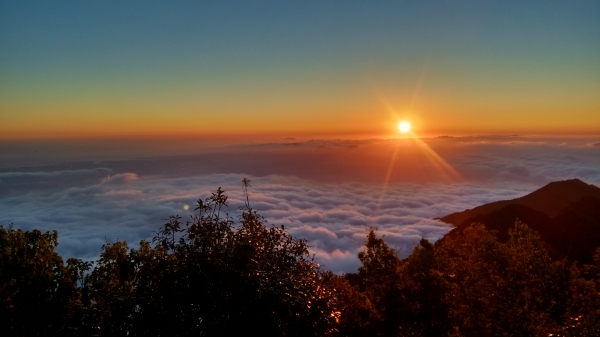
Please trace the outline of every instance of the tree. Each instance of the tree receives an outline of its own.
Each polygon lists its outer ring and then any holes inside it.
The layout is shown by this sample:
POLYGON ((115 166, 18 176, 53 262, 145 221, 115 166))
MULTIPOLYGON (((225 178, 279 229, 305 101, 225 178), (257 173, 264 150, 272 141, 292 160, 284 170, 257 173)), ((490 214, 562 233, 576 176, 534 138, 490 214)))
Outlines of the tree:
POLYGON ((99 333, 103 335, 149 335, 154 336, 198 334, 216 336, 247 334, 266 336, 321 336, 332 332, 337 316, 335 308, 335 292, 324 280, 325 276, 309 254, 306 240, 295 239, 282 228, 266 226, 266 221, 250 207, 248 199, 241 209, 240 225, 236 225, 228 214, 223 214, 222 209, 227 206, 227 195, 219 188, 210 198, 198 201, 197 213, 184 225, 178 216, 173 216, 157 233, 153 241, 155 246, 142 242, 139 249, 128 252, 125 243, 104 246, 102 256, 95 269, 86 280, 87 294, 98 319, 99 333))
MULTIPOLYGON (((544 244, 530 228, 518 221, 510 232, 510 240, 505 243, 499 243, 494 234, 478 224, 468 227, 461 236, 444 238, 439 244, 433 245, 423 238, 408 257, 402 261, 397 258, 396 251, 392 249, 371 228, 364 250, 358 254, 362 264, 357 275, 347 275, 346 280, 358 287, 350 288, 342 283, 339 288, 345 290, 339 295, 340 303, 347 306, 341 309, 341 323, 375 336, 545 336, 562 328, 568 304, 569 290, 577 288, 581 294, 592 288, 590 281, 575 283, 569 279, 569 269, 566 261, 552 262, 546 250, 544 244), (363 319, 350 319, 343 314, 348 309, 353 316, 363 319), (363 309, 368 315, 360 316, 357 309, 363 309), (351 293, 355 300, 347 300, 347 293, 351 293), (363 301, 359 295, 366 297, 363 301)), ((589 297, 573 306, 573 312, 597 307, 589 297)), ((347 336, 353 335, 348 326, 341 325, 340 330, 347 336)), ((592 331, 586 322, 578 331, 592 331)), ((595 314, 581 314, 591 319, 595 314)))
POLYGON ((378 238, 372 227, 368 234, 364 250, 357 255, 362 263, 357 276, 347 275, 347 279, 351 280, 361 288, 346 289, 339 295, 343 299, 347 292, 356 293, 359 289, 363 291, 351 295, 353 301, 341 301, 352 305, 342 310, 342 324, 350 324, 357 327, 350 329, 345 326, 340 327, 340 331, 351 331, 347 335, 352 335, 352 331, 361 331, 359 335, 392 336, 402 335, 411 336, 442 336, 448 331, 447 306, 444 299, 447 290, 446 277, 440 270, 441 266, 435 251, 435 247, 424 238, 404 262, 397 257, 398 251, 389 247, 385 242, 383 237, 378 238), (349 311, 355 316, 363 319, 350 321, 346 316, 345 311, 349 311), (360 297, 367 297, 363 301, 360 297), (355 314, 361 312, 362 316, 355 314))
POLYGON ((81 302, 80 293, 77 282, 83 278, 83 274, 89 267, 88 263, 75 259, 69 259, 65 265, 62 258, 54 251, 58 244, 58 235, 56 231, 43 233, 37 230, 28 231, 16 230, 11 227, 7 229, 0 225, 0 325, 3 331, 9 335, 18 336, 47 336, 76 334, 69 327, 75 326, 81 312, 81 302))
POLYGON ((135 294, 137 286, 138 269, 135 262, 129 254, 127 243, 119 241, 113 244, 107 243, 102 246, 102 253, 93 270, 86 276, 83 291, 83 297, 86 307, 85 325, 79 328, 90 335, 97 334, 116 336, 127 336, 133 328, 133 316, 139 304, 135 294))
POLYGON ((399 269, 401 266, 401 260, 397 257, 398 251, 389 247, 385 242, 382 236, 380 239, 376 234, 375 229, 370 228, 367 237, 364 250, 358 253, 358 257, 362 264, 358 270, 359 285, 369 299, 375 309, 374 316, 370 318, 371 323, 370 334, 389 336, 398 334, 401 300, 399 290, 399 269))
POLYGON ((448 276, 441 271, 444 265, 436 251, 436 247, 423 237, 414 249, 412 254, 407 257, 400 270, 399 291, 402 298, 402 308, 399 315, 401 330, 402 334, 413 336, 442 336, 447 334, 450 328, 450 323, 448 317, 448 306, 445 300, 445 296, 448 290, 448 276))
POLYGON ((366 336, 372 336, 376 335, 376 328, 381 319, 379 318, 371 301, 366 292, 362 291, 357 283, 357 274, 347 274, 339 276, 329 272, 325 274, 324 282, 331 288, 335 290, 335 300, 336 331, 335 336, 353 337, 366 336))
POLYGON ((179 216, 171 216, 157 232, 152 242, 141 241, 138 249, 130 249, 126 242, 106 243, 92 269, 90 263, 74 259, 64 261, 55 251, 59 241, 57 232, 22 231, 0 226, 0 323, 5 334, 11 336, 152 336, 191 335, 222 336, 249 334, 267 336, 489 336, 598 336, 600 329, 600 248, 595 254, 595 265, 569 266, 566 260, 552 262, 539 235, 517 220, 507 242, 499 243, 494 233, 477 223, 466 229, 460 236, 444 238, 434 245, 424 238, 406 259, 400 261, 397 250, 389 247, 373 228, 369 230, 364 248, 358 255, 361 265, 356 274, 335 275, 321 270, 309 253, 307 241, 293 237, 281 227, 267 226, 266 220, 250 207, 248 194, 249 180, 243 180, 245 199, 237 225, 225 210, 228 198, 220 188, 208 198, 198 201, 197 212, 184 224, 179 216))
POLYGON ((595 337, 600 336, 600 248, 597 248, 594 257, 594 264, 579 266, 576 264, 571 267, 570 297, 565 322, 557 331, 560 335, 565 336, 595 337))
POLYGON ((442 272, 449 277, 449 290, 446 295, 446 301, 449 308, 449 317, 453 322, 455 333, 462 336, 491 336, 504 335, 527 336, 546 336, 562 322, 568 296, 569 278, 569 271, 564 261, 552 262, 540 239, 529 227, 517 221, 514 229, 510 231, 510 240, 505 244, 498 243, 493 233, 489 232, 480 224, 476 224, 465 230, 461 237, 445 239, 440 246, 440 259, 444 260, 442 272))

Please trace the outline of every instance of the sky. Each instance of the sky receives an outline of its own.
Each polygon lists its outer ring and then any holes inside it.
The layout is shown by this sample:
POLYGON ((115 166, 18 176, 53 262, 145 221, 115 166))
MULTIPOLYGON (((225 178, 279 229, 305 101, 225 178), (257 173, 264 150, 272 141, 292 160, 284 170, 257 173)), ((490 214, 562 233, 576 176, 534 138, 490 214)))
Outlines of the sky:
POLYGON ((0 1, 0 226, 60 232, 58 252, 66 258, 98 259, 102 244, 125 239, 133 249, 141 239, 149 240, 171 214, 189 219, 196 201, 222 187, 230 197, 228 211, 235 220, 243 203, 242 178, 251 179, 250 204, 273 226, 283 225, 296 238, 306 238, 318 263, 338 274, 357 271, 359 253, 371 226, 405 258, 422 237, 435 241, 452 229, 436 218, 494 201, 521 197, 553 181, 577 178, 600 187, 600 2, 596 1, 370 1, 278 1, 160 2, 0 1), (399 122, 410 123, 410 131, 398 132, 399 122))
POLYGON ((399 120, 410 120, 413 130, 423 136, 526 133, 543 134, 599 134, 600 126, 600 4, 596 1, 485 1, 373 1, 314 1, 292 2, 261 1, 97 2, 65 1, 1 1, 0 6, 0 139, 114 138, 193 137, 207 138, 290 137, 393 137, 399 120))

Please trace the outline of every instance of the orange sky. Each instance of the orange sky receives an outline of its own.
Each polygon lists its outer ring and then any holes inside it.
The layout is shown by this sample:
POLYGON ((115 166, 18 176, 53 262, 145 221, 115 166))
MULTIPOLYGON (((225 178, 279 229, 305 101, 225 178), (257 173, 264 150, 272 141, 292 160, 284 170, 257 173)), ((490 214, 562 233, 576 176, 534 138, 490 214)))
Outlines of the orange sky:
POLYGON ((4 2, 0 8, 0 49, 4 50, 0 62, 0 139, 99 137, 179 137, 183 136, 251 138, 261 137, 395 137, 398 121, 408 120, 418 136, 481 134, 494 133, 600 135, 600 20, 600 5, 592 3, 567 6, 559 3, 527 4, 479 4, 461 5, 400 4, 383 2, 372 7, 348 6, 344 11, 332 4, 298 7, 292 4, 277 6, 238 8, 214 5, 151 7, 117 4, 113 11, 95 4, 65 5, 57 9, 45 3, 32 6, 4 2))

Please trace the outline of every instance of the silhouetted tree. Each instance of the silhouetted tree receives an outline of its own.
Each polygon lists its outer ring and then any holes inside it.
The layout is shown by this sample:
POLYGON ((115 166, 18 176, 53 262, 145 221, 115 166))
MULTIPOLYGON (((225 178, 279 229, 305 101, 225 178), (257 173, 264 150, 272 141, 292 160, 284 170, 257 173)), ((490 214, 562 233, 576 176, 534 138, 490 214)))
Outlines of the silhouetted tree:
POLYGON ((442 271, 444 266, 433 245, 426 239, 421 240, 404 262, 400 270, 399 291, 402 303, 399 315, 401 334, 411 336, 441 336, 446 335, 450 328, 450 323, 448 317, 448 307, 445 297, 448 290, 448 276, 442 271))
POLYGON ((562 327, 556 331, 561 335, 566 336, 597 337, 600 336, 600 247, 595 251, 594 260, 594 265, 589 265, 579 266, 576 264, 571 267, 571 283, 568 309, 565 321, 562 327))
POLYGON ((350 305, 351 317, 357 317, 350 321, 346 314, 346 310, 342 310, 342 324, 352 324, 352 330, 344 326, 340 327, 340 331, 346 331, 343 336, 354 336, 353 331, 361 331, 362 335, 385 336, 440 336, 445 334, 449 328, 447 316, 447 306, 444 300, 447 288, 445 277, 440 269, 434 246, 423 238, 407 260, 401 261, 397 255, 398 251, 389 247, 382 238, 377 237, 375 230, 371 229, 368 234, 364 250, 358 254, 361 263, 357 275, 345 276, 357 287, 343 290, 339 296, 348 296, 346 292, 357 293, 351 295, 354 301, 347 301, 350 305), (358 308, 362 309, 362 315, 356 314, 358 308))
MULTIPOLYGON (((566 317, 570 293, 581 294, 579 302, 571 302, 572 313, 598 308, 598 304, 588 297, 584 300, 583 294, 594 289, 595 283, 578 278, 570 280, 570 273, 566 260, 555 262, 551 260, 541 240, 529 227, 517 221, 507 243, 499 243, 495 236, 481 225, 474 225, 465 230, 463 234, 454 238, 447 237, 436 247, 423 238, 406 260, 399 260, 396 253, 371 228, 364 250, 358 254, 362 264, 357 275, 351 274, 344 277, 346 283, 338 283, 341 317, 339 330, 342 336, 354 336, 353 331, 361 331, 369 335, 382 336, 546 336, 551 332, 562 331, 566 317)), ((590 325, 579 324, 581 332, 591 330, 590 325)), ((597 314, 578 314, 591 319, 597 314)))
POLYGON ((133 330, 134 316, 139 300, 136 295, 139 274, 138 269, 129 252, 127 243, 119 241, 113 244, 107 243, 102 246, 102 252, 100 257, 91 273, 85 277, 85 285, 83 289, 83 298, 86 305, 86 324, 80 328, 90 334, 96 334, 116 336, 126 336, 133 330))
POLYGON ((509 241, 502 243, 480 224, 474 224, 458 236, 445 238, 435 245, 423 238, 404 261, 372 228, 368 232, 364 248, 358 255, 361 264, 356 274, 335 275, 321 270, 309 253, 306 240, 294 238, 281 227, 268 227, 264 218, 251 208, 248 194, 249 180, 243 180, 244 200, 238 225, 225 211, 227 196, 220 188, 208 198, 198 201, 197 212, 184 224, 179 216, 172 216, 157 232, 152 242, 141 241, 138 249, 129 249, 127 242, 106 243, 92 269, 90 263, 70 258, 66 264, 55 251, 58 241, 57 232, 22 231, 0 226, 0 328, 3 336, 181 336, 190 335, 221 336, 244 335, 277 336, 546 336, 600 336, 600 249, 596 252, 594 265, 569 265, 566 260, 553 262, 538 235, 518 220, 509 232, 509 241))
POLYGON ((58 241, 58 235, 56 231, 43 233, 37 230, 28 231, 16 230, 10 227, 6 229, 0 225, 0 327, 2 335, 15 336, 61 336, 79 333, 69 327, 78 326, 77 321, 81 312, 80 293, 76 283, 83 277, 83 272, 89 268, 89 264, 80 260, 69 259, 65 265, 62 259, 55 251, 58 241))
POLYGON ((380 322, 380 319, 375 311, 375 307, 365 292, 360 290, 357 280, 357 274, 347 274, 339 276, 329 272, 325 274, 324 282, 335 291, 335 306, 338 310, 334 312, 337 318, 335 327, 336 331, 333 335, 338 336, 364 336, 375 335, 376 328, 380 322))
POLYGON ((454 239, 444 240, 440 248, 440 259, 444 260, 442 272, 449 277, 449 290, 446 295, 446 301, 449 308, 448 314, 453 323, 454 334, 461 336, 495 336, 502 335, 525 336, 546 336, 562 322, 568 296, 569 274, 565 261, 552 262, 539 237, 533 233, 529 227, 517 221, 514 229, 510 231, 510 240, 505 244, 499 243, 493 234, 479 224, 466 229, 463 235, 454 239))
POLYGON ((371 329, 370 334, 386 336, 398 334, 398 324, 400 305, 399 288, 399 269, 401 265, 401 260, 397 257, 398 251, 389 247, 382 238, 377 237, 375 229, 371 228, 368 232, 364 250, 358 253, 358 257, 362 264, 358 269, 358 274, 361 288, 365 291, 371 303, 373 304, 375 317, 371 317, 371 329))
POLYGON ((161 336, 198 334, 213 336, 226 336, 246 334, 265 336, 321 336, 332 332, 336 321, 335 294, 323 281, 324 275, 309 254, 306 240, 296 239, 281 228, 265 226, 266 221, 254 210, 249 207, 248 199, 243 207, 239 226, 235 225, 230 216, 221 210, 227 205, 227 197, 220 188, 210 198, 198 201, 197 214, 184 225, 177 216, 172 216, 154 238, 155 248, 143 241, 139 250, 128 251, 124 242, 104 246, 101 259, 86 281, 86 295, 92 304, 94 317, 98 324, 97 332, 103 335, 144 335, 161 336))

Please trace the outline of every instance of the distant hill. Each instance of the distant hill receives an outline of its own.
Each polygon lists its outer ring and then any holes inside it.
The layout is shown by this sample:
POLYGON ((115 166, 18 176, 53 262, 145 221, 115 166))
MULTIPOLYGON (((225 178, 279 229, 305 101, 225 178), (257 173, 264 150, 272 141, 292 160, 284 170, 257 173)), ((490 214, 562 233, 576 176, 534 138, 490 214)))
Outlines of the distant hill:
POLYGON ((600 198, 600 188, 577 179, 572 179, 563 181, 553 182, 527 195, 520 198, 509 200, 504 200, 490 203, 460 212, 454 213, 441 218, 442 221, 458 226, 467 220, 481 214, 489 214, 511 204, 523 205, 543 213, 551 217, 556 216, 573 202, 579 201, 581 198, 589 196, 600 198))
POLYGON ((451 214, 440 219, 445 222, 458 226, 447 235, 452 236, 459 235, 463 230, 473 223, 482 223, 488 229, 497 231, 499 240, 503 242, 508 240, 508 229, 514 227, 514 223, 517 218, 535 230, 545 242, 552 257, 557 258, 567 257, 571 260, 578 261, 582 263, 591 263, 593 254, 596 248, 600 246, 600 188, 583 182, 577 179, 551 183, 523 197, 511 200, 505 200, 487 204, 468 210, 451 214))

